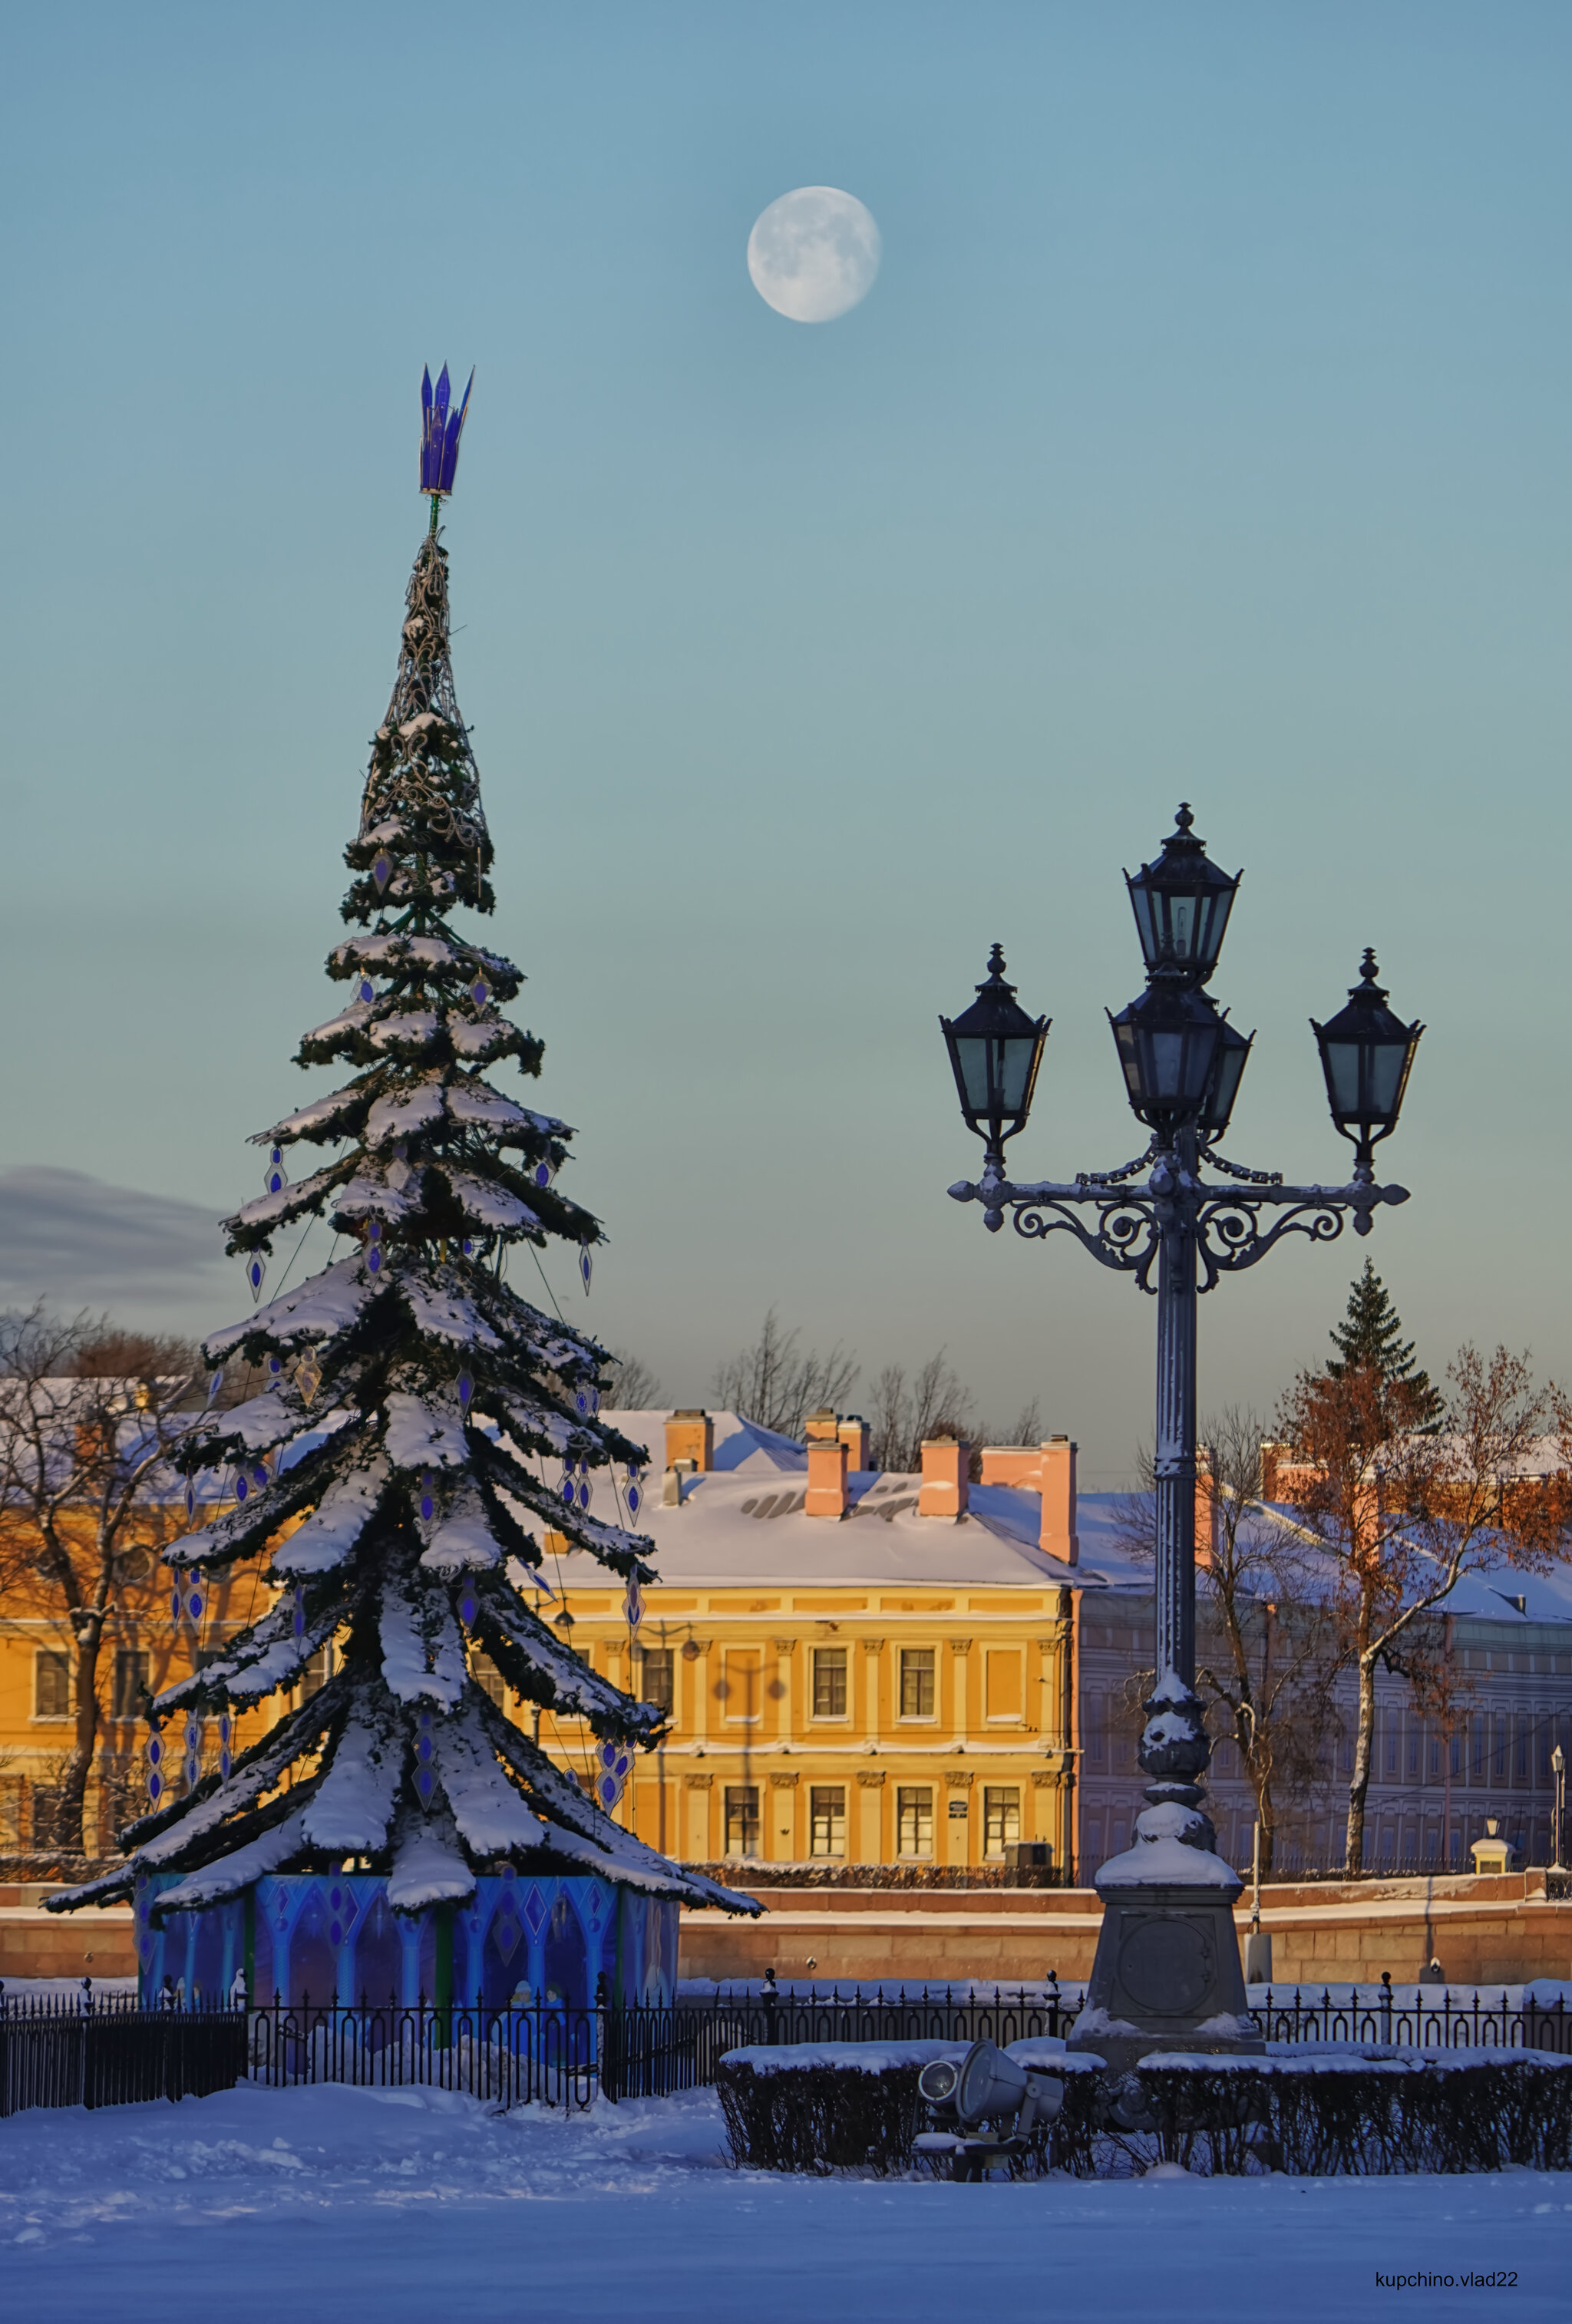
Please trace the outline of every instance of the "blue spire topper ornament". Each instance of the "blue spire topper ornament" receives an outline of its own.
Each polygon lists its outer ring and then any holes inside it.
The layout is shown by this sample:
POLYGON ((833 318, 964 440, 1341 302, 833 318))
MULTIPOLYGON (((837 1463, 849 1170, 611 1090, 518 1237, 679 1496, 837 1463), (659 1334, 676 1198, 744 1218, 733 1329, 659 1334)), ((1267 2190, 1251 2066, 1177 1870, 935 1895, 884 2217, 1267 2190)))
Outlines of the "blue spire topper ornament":
POLYGON ((438 500, 452 493, 461 435, 475 376, 473 368, 459 407, 449 413, 450 386, 448 367, 444 364, 433 392, 429 370, 423 371, 421 392, 423 420, 420 458, 420 490, 432 497, 432 515, 434 530, 438 500))

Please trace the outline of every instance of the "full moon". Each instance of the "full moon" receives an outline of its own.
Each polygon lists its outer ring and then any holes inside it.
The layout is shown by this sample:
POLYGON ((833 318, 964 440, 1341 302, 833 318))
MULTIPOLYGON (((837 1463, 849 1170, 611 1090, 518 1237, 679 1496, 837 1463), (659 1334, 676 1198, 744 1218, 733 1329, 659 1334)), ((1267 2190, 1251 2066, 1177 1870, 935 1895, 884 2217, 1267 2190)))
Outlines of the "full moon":
POLYGON ((872 287, 880 265, 882 247, 878 228, 869 210, 852 195, 832 187, 806 187, 786 193, 766 208, 754 223, 747 244, 747 264, 754 287, 772 308, 792 321, 817 323, 837 318, 861 301, 872 287))

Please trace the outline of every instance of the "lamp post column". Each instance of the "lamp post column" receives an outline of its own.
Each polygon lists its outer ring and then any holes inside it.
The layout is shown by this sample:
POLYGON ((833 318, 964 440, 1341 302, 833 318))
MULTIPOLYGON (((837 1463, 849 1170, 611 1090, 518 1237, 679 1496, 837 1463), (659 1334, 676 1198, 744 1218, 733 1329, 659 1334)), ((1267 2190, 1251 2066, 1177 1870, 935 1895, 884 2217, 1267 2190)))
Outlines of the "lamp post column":
POLYGON ((1215 1853, 1216 1834, 1204 1808, 1203 1781, 1210 1756, 1203 1710, 1196 1692, 1195 1562, 1198 1143, 1194 1129, 1183 1129, 1154 1163, 1149 1187, 1159 1239, 1155 1488, 1155 1675, 1140 1748, 1147 1805, 1137 1820, 1132 1848, 1102 1866, 1095 1879, 1105 1910, 1083 2012, 1070 2035, 1070 2047, 1094 2050, 1123 2070, 1153 2049, 1258 2050, 1262 2046, 1248 2012, 1231 1910, 1242 1886, 1234 1870, 1215 1853))
POLYGON ((1173 1803, 1188 1812, 1186 1831, 1191 1844, 1212 1849, 1212 1825, 1198 1814, 1209 1749, 1202 1707, 1195 1692, 1196 1654, 1195 1501, 1197 1473, 1197 1240, 1195 1187, 1197 1176, 1197 1143, 1193 1130, 1179 1132, 1170 1153, 1159 1157, 1151 1181, 1160 1233, 1156 1392, 1154 1636, 1155 1681, 1139 1753, 1151 1807, 1173 1803))
POLYGON ((1195 1177, 1194 1134, 1180 1138, 1176 1154, 1159 1162, 1151 1181, 1161 1205, 1159 1268, 1155 1434, 1156 1604, 1155 1657, 1159 1683, 1170 1676, 1193 1691, 1195 1674, 1194 1515, 1197 1426, 1197 1296, 1195 1232, 1192 1207, 1185 1199, 1185 1179, 1195 1177))

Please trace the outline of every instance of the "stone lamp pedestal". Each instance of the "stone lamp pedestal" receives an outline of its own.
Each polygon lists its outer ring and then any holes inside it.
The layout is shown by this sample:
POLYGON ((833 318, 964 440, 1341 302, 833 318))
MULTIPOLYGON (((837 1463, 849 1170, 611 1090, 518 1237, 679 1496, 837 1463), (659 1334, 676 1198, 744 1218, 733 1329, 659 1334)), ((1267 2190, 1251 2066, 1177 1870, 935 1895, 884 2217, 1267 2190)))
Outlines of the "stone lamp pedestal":
POLYGON ((1169 1674, 1148 1702, 1149 1722, 1142 1739, 1142 1761, 1151 1780, 1133 1848, 1102 1866, 1095 1882, 1105 1910, 1085 2005, 1067 2044, 1104 2056, 1115 2072, 1125 2073, 1154 2050, 1260 2054, 1265 2046, 1250 2016, 1232 1910, 1244 1884, 1215 1850, 1215 1831, 1201 1807, 1203 1794, 1197 1780, 1208 1755, 1200 1704, 1187 1683, 1169 1674))

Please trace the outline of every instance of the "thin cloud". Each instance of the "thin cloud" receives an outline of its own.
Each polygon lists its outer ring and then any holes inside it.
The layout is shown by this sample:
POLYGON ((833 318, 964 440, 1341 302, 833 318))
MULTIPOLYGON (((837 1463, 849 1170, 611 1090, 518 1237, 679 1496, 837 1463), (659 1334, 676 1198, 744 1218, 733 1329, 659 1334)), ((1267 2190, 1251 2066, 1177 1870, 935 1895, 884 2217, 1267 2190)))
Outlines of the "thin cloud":
POLYGON ((221 1285, 233 1262, 226 1262, 217 1219, 197 1204, 111 1185, 81 1172, 42 1166, 23 1166, 0 1173, 0 1306, 25 1306, 41 1298, 58 1313, 136 1304, 187 1312, 222 1296, 221 1285))

